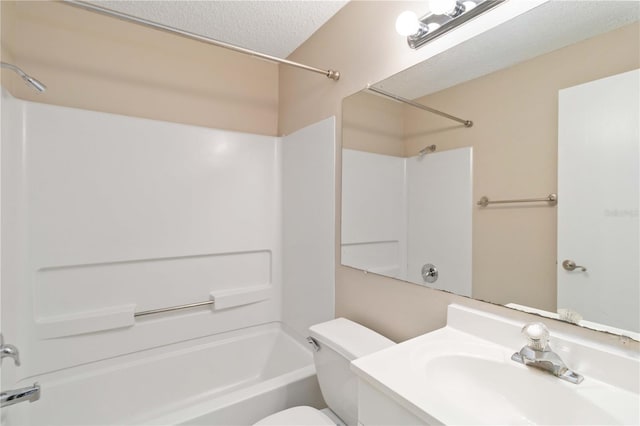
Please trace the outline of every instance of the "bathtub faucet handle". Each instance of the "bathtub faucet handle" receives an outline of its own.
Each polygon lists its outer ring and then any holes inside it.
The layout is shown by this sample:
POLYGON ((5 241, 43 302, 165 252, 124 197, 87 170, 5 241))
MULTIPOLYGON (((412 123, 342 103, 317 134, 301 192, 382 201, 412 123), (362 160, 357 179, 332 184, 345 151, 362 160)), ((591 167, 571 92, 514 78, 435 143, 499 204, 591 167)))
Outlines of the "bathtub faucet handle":
POLYGON ((317 341, 312 337, 307 337, 307 341, 312 347, 314 352, 318 352, 320 349, 320 347, 317 341))
POLYGON ((13 358, 16 366, 20 366, 20 360, 18 348, 13 345, 4 343, 4 338, 0 332, 0 360, 6 357, 13 358))

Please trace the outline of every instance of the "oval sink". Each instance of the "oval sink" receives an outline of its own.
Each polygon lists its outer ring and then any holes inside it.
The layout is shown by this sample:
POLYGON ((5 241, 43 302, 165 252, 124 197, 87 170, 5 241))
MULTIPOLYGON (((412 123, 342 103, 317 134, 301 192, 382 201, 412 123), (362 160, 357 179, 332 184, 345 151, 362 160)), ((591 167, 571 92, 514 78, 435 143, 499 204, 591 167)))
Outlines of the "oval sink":
MULTIPOLYGON (((621 395, 619 390, 600 382, 585 380, 580 386, 564 382, 549 374, 513 362, 497 361, 480 357, 449 355, 430 359, 425 366, 425 377, 437 390, 433 396, 441 404, 454 406, 460 424, 471 418, 488 420, 487 424, 556 424, 560 425, 577 424, 615 424, 620 422, 620 413, 610 413, 598 406, 605 399, 627 398, 633 403, 634 394, 621 395)), ((633 411, 627 414, 633 416, 633 411)), ((459 422, 452 419, 454 424, 459 422)), ((619 410, 625 405, 621 404, 619 410)))

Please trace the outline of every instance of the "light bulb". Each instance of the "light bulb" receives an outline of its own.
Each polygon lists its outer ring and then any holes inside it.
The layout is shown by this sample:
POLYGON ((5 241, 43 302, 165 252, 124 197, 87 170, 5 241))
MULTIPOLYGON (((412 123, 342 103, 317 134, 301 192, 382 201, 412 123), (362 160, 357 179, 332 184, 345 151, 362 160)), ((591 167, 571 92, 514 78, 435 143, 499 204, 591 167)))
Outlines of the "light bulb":
POLYGON ((414 12, 410 11, 404 11, 397 17, 395 26, 398 33, 403 36, 407 36, 412 35, 418 32, 420 24, 417 16, 414 12))
POLYGON ((466 13, 476 7, 476 3, 472 1, 465 1, 462 3, 465 9, 464 10, 466 13))
POLYGON ((430 33, 436 30, 441 26, 439 23, 433 22, 427 25, 428 32, 430 33))
POLYGON ((440 15, 450 14, 454 12, 456 8, 456 0, 429 0, 428 3, 429 9, 433 14, 440 15))

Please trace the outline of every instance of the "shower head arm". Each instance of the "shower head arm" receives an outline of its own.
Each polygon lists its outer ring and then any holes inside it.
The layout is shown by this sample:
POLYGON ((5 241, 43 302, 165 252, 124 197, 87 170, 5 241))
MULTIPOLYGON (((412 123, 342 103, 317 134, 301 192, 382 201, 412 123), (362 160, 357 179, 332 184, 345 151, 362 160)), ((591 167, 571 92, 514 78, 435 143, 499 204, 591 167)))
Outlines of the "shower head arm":
POLYGON ((25 83, 39 92, 43 92, 46 91, 46 86, 41 82, 33 77, 32 77, 27 74, 20 68, 15 65, 4 62, 0 62, 1 68, 6 68, 11 70, 17 73, 25 82, 25 83))
POLYGON ((23 79, 29 76, 23 71, 23 70, 16 66, 5 62, 0 62, 2 68, 7 68, 12 70, 22 77, 23 79))

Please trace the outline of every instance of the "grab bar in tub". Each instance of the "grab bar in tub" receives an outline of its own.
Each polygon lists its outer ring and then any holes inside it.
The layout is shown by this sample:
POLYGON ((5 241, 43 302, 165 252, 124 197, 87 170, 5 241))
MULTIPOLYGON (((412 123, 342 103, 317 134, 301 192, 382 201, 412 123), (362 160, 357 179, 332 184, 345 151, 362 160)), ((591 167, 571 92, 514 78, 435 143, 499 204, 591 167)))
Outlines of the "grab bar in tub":
POLYGON ((215 312, 261 302, 271 298, 273 291, 271 284, 262 285, 232 289, 219 290, 209 293, 209 300, 181 305, 138 311, 133 303, 88 311, 78 312, 55 316, 41 317, 36 321, 39 338, 50 339, 107 330, 134 326, 136 318, 158 314, 205 306, 211 306, 215 312))
POLYGON ((210 305, 215 311, 219 311, 265 301, 272 297, 273 290, 270 284, 213 291, 209 295, 209 300, 194 303, 140 311, 136 311, 136 305, 132 303, 88 311, 78 312, 55 316, 41 317, 36 321, 39 338, 50 339, 107 330, 134 326, 136 318, 151 315, 210 305))
POLYGON ((137 312, 134 313, 134 317, 156 314, 173 311, 184 309, 192 308, 202 306, 214 304, 215 302, 213 299, 208 301, 200 302, 188 304, 169 307, 149 310, 137 312))
POLYGON ((136 312, 134 313, 134 317, 156 314, 197 307, 202 306, 215 304, 215 309, 220 310, 259 302, 270 298, 271 292, 271 285, 261 285, 259 286, 247 287, 236 289, 222 290, 210 293, 210 300, 206 301, 169 307, 136 312))

